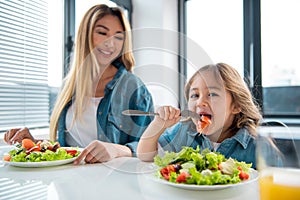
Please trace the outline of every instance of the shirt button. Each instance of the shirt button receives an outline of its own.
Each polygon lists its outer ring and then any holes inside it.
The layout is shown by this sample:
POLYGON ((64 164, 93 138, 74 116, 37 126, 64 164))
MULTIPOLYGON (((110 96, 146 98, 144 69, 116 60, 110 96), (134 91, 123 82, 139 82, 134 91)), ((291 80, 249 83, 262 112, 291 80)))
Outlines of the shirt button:
POLYGON ((102 112, 99 112, 99 115, 102 115, 102 112))
POLYGON ((120 125, 119 124, 119 128, 122 128, 124 126, 120 125))

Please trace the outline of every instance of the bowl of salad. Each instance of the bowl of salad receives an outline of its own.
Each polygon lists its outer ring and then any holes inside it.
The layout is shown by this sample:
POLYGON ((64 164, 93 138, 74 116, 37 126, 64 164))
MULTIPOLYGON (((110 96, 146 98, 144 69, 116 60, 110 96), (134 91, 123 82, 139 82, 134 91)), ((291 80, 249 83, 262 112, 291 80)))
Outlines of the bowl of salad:
POLYGON ((3 156, 3 160, 6 164, 19 167, 44 167, 61 165, 73 162, 76 158, 81 152, 80 148, 74 147, 61 147, 58 142, 54 142, 47 140, 40 141, 36 143, 29 139, 23 139, 21 143, 17 144, 13 149, 3 156))
POLYGON ((164 184, 185 189, 196 190, 213 190, 222 189, 247 184, 258 180, 258 172, 251 167, 252 163, 241 162, 231 158, 224 158, 226 157, 218 152, 209 151, 209 149, 205 149, 200 152, 200 148, 193 149, 192 147, 184 147, 179 153, 171 152, 165 152, 164 156, 157 155, 154 159, 153 171, 155 171, 153 175, 154 180, 164 184))

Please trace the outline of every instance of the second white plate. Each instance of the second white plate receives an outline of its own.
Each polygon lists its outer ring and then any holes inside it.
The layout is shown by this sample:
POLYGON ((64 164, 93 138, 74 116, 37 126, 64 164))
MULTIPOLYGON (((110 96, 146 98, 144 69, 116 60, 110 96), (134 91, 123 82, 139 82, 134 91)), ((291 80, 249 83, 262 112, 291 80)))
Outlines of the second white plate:
POLYGON ((151 173, 147 175, 150 179, 161 184, 167 185, 178 188, 189 190, 200 190, 205 191, 216 190, 220 190, 229 188, 233 187, 237 187, 252 183, 253 182, 258 180, 259 175, 257 171, 253 169, 250 169, 250 179, 239 183, 234 184, 218 185, 194 185, 190 184, 174 183, 162 179, 156 176, 155 177, 155 173, 151 173))

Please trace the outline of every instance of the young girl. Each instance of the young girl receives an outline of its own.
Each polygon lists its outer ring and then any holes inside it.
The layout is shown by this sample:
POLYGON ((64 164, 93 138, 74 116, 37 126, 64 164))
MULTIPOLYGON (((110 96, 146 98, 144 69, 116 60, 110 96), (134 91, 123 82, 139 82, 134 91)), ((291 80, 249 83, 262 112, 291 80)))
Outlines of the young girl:
POLYGON ((249 90, 245 83, 237 71, 229 65, 223 63, 219 63, 214 65, 208 65, 201 68, 192 76, 185 88, 185 95, 188 102, 188 109, 198 114, 200 119, 191 118, 190 120, 185 120, 181 121, 180 110, 169 106, 160 107, 158 110, 159 115, 155 117, 143 134, 139 142, 137 150, 137 154, 140 159, 144 161, 153 161, 154 156, 158 153, 159 144, 165 151, 170 151, 179 152, 183 146, 190 146, 196 148, 198 144, 202 149, 207 148, 211 150, 217 151, 225 155, 226 158, 231 157, 241 161, 251 163, 254 168, 256 167, 255 154, 255 149, 256 143, 255 138, 256 134, 255 130, 259 123, 261 116, 258 108, 255 103, 249 90), (207 124, 201 120, 206 117, 207 124), (200 126, 207 125, 204 127, 200 126))

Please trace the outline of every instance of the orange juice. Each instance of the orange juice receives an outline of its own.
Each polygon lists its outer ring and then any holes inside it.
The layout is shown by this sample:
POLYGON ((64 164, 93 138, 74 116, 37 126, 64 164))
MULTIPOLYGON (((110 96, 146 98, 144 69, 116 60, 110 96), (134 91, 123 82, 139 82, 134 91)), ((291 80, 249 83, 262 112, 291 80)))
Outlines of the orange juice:
POLYGON ((291 170, 287 169, 283 170, 274 170, 274 168, 271 172, 265 173, 265 172, 261 174, 261 176, 259 180, 260 194, 260 199, 263 200, 300 200, 300 170, 291 170))

